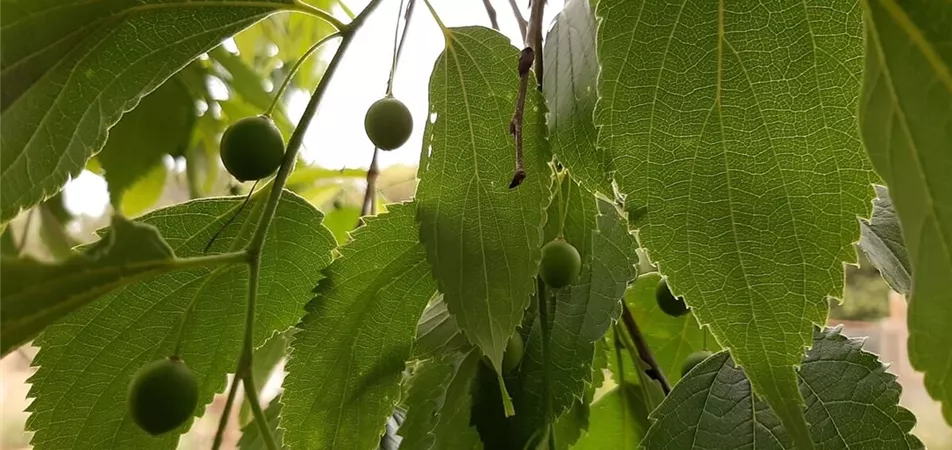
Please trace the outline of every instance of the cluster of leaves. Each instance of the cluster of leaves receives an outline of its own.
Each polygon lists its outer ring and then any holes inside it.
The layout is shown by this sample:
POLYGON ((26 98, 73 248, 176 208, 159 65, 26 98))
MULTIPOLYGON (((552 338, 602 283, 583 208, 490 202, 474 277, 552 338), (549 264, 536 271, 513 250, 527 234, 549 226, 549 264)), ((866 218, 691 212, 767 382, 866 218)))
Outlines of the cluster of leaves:
MULTIPOLYGON (((185 0, 44 3, 21 0, 3 3, 0 221, 40 204, 84 167, 104 169, 116 211, 133 214, 152 202, 127 203, 154 194, 161 155, 185 156, 194 200, 145 214, 132 223, 118 215, 102 239, 55 264, 4 255, 2 262, 3 353, 38 335, 29 424, 35 448, 172 448, 177 436, 150 437, 134 426, 124 406, 126 387, 138 367, 177 351, 196 377, 199 416, 239 359, 249 284, 259 292, 253 324, 259 378, 288 354, 284 391, 242 438, 242 448, 258 448, 265 429, 290 448, 634 448, 848 448, 873 444, 888 448, 920 448, 909 412, 898 406, 899 386, 877 358, 824 324, 830 298, 843 293, 843 264, 855 262, 855 240, 894 288, 910 297, 910 359, 952 423, 948 278, 952 277, 952 160, 947 149, 952 137, 952 7, 941 2, 901 5, 885 0, 822 5, 805 2, 653 2, 569 0, 546 37, 542 90, 529 89, 522 126, 527 179, 516 189, 509 188, 514 143, 508 131, 517 94, 519 51, 499 32, 480 27, 443 28, 446 45, 430 76, 430 106, 414 201, 393 205, 351 235, 330 232, 327 217, 302 197, 286 191, 277 204, 257 271, 227 256, 246 245, 268 200, 257 194, 243 210, 238 198, 200 198, 218 178, 217 139, 226 124, 266 109, 272 100, 259 73, 276 85, 288 63, 334 28, 306 15, 272 13, 305 8, 295 0, 190 2, 185 0), (580 276, 564 289, 547 289, 537 276, 542 244, 562 237, 579 251, 580 276), (660 275, 635 273, 639 246, 657 264, 673 294, 684 298, 692 313, 670 318, 654 302, 660 275), (503 371, 504 350, 515 332, 525 341, 525 355, 515 370, 503 371), (722 349, 683 376, 679 367, 693 351, 722 349), (203 257, 207 241, 235 213, 237 217, 203 257), (209 87, 209 79, 223 81, 230 94, 223 99, 209 87), (216 47, 233 35, 239 54, 216 47), (134 193, 146 181, 152 194, 134 193)), ((304 89, 316 85, 313 66, 298 81, 304 89)), ((292 174, 288 187, 318 173, 306 169, 292 174)), ((293 128, 280 111, 274 119, 286 136, 293 128)))

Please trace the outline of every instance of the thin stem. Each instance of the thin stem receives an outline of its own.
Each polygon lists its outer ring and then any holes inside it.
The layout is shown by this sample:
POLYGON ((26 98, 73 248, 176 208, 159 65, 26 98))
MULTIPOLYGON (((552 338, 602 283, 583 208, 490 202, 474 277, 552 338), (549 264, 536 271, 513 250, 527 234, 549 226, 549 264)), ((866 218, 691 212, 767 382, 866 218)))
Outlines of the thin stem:
POLYGON ((299 0, 293 0, 294 9, 317 17, 325 21, 331 25, 337 30, 342 30, 348 26, 341 22, 330 14, 320 9, 299 0))
POLYGON ((443 22, 437 13, 432 5, 429 0, 423 0, 429 11, 430 11, 431 15, 441 30, 443 34, 445 39, 448 39, 449 34, 449 30, 447 26, 443 22))
POLYGON ((558 238, 564 238, 564 225, 566 216, 567 206, 564 202, 562 185, 565 181, 564 172, 557 174, 559 182, 557 186, 557 200, 559 204, 559 221, 558 238))
MULTIPOLYGON (((393 81, 397 64, 398 52, 399 47, 402 45, 400 38, 400 17, 401 19, 404 4, 404 0, 400 0, 397 19, 395 23, 393 43, 392 61, 387 84, 386 95, 388 96, 392 95, 392 91, 393 81)), ((408 22, 404 27, 404 32, 407 28, 408 22)))
POLYGON ((214 450, 219 450, 223 442, 224 434, 227 427, 228 420, 226 419, 230 416, 235 400, 238 386, 241 381, 236 374, 232 381, 226 401, 225 406, 222 412, 222 418, 219 422, 212 448, 214 450))
POLYGON ((638 327, 636 322, 627 304, 622 301, 622 316, 625 327, 637 350, 640 359, 648 365, 648 369, 645 371, 648 376, 658 381, 665 395, 670 393, 671 387, 664 375, 659 365, 655 359, 638 327))
POLYGON ((497 18, 497 14, 496 11, 492 5, 490 0, 483 0, 483 3, 491 23, 491 25, 494 30, 499 31, 500 29, 497 18))
MULTIPOLYGON (((267 427, 268 421, 261 407, 260 401, 258 396, 258 392, 249 370, 249 376, 245 377, 243 384, 246 398, 252 412, 254 419, 259 425, 259 427, 267 427)), ((270 433, 263 434, 266 446, 270 450, 278 450, 279 446, 272 435, 270 433)))
POLYGON ((509 126, 509 130, 514 139, 515 149, 515 163, 514 174, 509 187, 512 188, 519 186, 526 176, 524 168, 523 139, 523 127, 526 95, 529 75, 534 56, 532 48, 526 47, 521 52, 518 64, 518 71, 520 78, 514 114, 509 126))
POLYGON ((537 87, 541 92, 543 83, 543 58, 542 35, 542 21, 544 12, 545 0, 532 0, 531 3, 530 17, 527 31, 526 42, 526 46, 532 48, 535 53, 535 59, 534 66, 537 83, 537 87))
POLYGON ((319 48, 326 42, 339 36, 339 32, 335 32, 323 38, 308 48, 301 57, 297 60, 288 73, 288 74, 275 94, 271 103, 263 115, 270 117, 272 115, 284 93, 295 75, 306 60, 319 48))
POLYGON ((198 168, 195 162, 196 160, 195 153, 197 149, 190 145, 187 151, 188 155, 186 163, 186 178, 188 186, 189 198, 191 199, 195 199, 203 197, 203 190, 200 184, 198 172, 198 168))
MULTIPOLYGON (((361 211, 361 217, 376 214, 376 203, 375 199, 376 189, 376 184, 379 174, 378 160, 379 148, 375 147, 370 166, 367 172, 366 181, 367 184, 363 200, 361 211)), ((358 226, 361 224, 360 219, 358 219, 358 226)))
POLYGON ((527 36, 527 31, 528 23, 522 14, 517 4, 516 0, 509 0, 509 3, 512 10, 514 16, 518 24, 521 35, 524 42, 527 36))

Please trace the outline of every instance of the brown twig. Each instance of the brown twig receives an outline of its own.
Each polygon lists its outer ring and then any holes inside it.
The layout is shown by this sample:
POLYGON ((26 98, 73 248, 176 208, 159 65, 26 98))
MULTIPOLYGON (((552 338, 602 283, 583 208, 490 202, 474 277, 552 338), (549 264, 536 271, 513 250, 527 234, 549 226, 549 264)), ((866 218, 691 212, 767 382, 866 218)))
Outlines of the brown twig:
POLYGON ((626 304, 623 302, 622 318, 626 329, 633 341, 640 358, 649 367, 644 371, 649 377, 657 381, 660 385, 665 395, 669 394, 671 390, 671 386, 665 377, 659 365, 653 356, 630 310, 626 304))
POLYGON ((513 136, 515 143, 515 168, 512 180, 509 186, 511 189, 519 186, 526 176, 524 168, 523 145, 523 124, 525 104, 529 74, 534 58, 534 53, 531 47, 526 47, 521 52, 518 65, 520 80, 514 115, 509 126, 509 132, 513 136))
POLYGON ((497 14, 494 8, 489 0, 483 0, 483 3, 490 20, 492 28, 497 31, 500 30, 497 18, 497 14))
POLYGON ((509 3, 513 12, 515 18, 518 24, 521 35, 524 41, 526 39, 528 23, 522 15, 516 2, 516 0, 509 0, 509 3))
POLYGON ((535 52, 535 57, 534 68, 536 75, 537 87, 541 92, 543 80, 543 59, 542 36, 542 24, 545 2, 547 0, 532 0, 530 6, 530 17, 527 30, 526 42, 526 46, 531 47, 535 52))

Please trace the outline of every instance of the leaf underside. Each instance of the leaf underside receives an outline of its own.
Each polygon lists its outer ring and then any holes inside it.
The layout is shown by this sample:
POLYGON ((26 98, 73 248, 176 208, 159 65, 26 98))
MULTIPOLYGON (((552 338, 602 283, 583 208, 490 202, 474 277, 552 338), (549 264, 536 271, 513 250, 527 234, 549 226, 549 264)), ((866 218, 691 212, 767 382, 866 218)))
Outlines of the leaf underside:
POLYGON ((870 220, 860 219, 861 231, 861 237, 858 246, 864 252, 892 289, 904 295, 910 295, 912 286, 912 270, 908 252, 903 241, 901 225, 889 195, 888 188, 876 185, 877 198, 873 202, 873 212, 870 220))
POLYGON ((840 296, 843 288, 843 261, 856 261, 852 245, 859 233, 856 216, 869 217, 872 176, 857 133, 855 118, 862 70, 862 10, 849 2, 833 4, 787 0, 775 2, 651 1, 601 0, 597 6, 598 28, 596 46, 601 67, 595 116, 599 146, 607 149, 620 191, 627 195, 627 208, 641 242, 666 276, 674 293, 684 297, 701 323, 709 324, 713 334, 745 368, 757 392, 762 394, 801 445, 810 446, 794 369, 811 340, 812 324, 826 321, 828 296, 840 296))
MULTIPOLYGON (((171 449, 189 424, 155 439, 137 428, 127 415, 126 388, 134 372, 144 364, 171 355, 187 308, 192 308, 184 327, 183 344, 179 355, 198 379, 200 397, 196 415, 200 415, 214 394, 224 389, 226 373, 232 372, 241 347, 248 286, 248 273, 246 265, 176 271, 124 287, 87 305, 42 333, 34 343, 41 348, 33 362, 38 369, 31 382, 28 429, 35 432, 32 443, 36 449, 99 449, 108 448, 171 449)), ((253 343, 260 346, 277 331, 286 330, 298 321, 314 286, 331 259, 331 250, 336 246, 333 236, 320 225, 322 214, 300 198, 285 191, 271 226, 263 252, 253 343)), ((242 198, 216 198, 192 201, 146 214, 139 220, 158 229, 178 257, 200 256, 207 241, 238 209, 242 198)), ((256 197, 220 236, 210 251, 239 250, 249 239, 266 200, 264 195, 256 197)))
POLYGON ((932 397, 942 402, 942 411, 947 422, 952 424, 952 347, 947 343, 952 342, 952 291, 948 288, 952 275, 952 176, 952 56, 952 5, 948 2, 903 2, 899 4, 891 0, 865 1, 868 46, 861 123, 867 150, 876 170, 889 186, 889 194, 899 218, 913 275, 908 315, 910 362, 915 369, 924 372, 925 387, 932 397))
MULTIPOLYGON (((916 420, 911 412, 898 405, 901 387, 874 354, 862 350, 862 342, 842 336, 839 328, 828 328, 822 331, 815 329, 813 346, 804 358, 798 374, 799 389, 806 401, 805 417, 810 426, 812 441, 817 449, 923 449, 922 443, 909 433, 916 420)), ((789 436, 772 410, 753 393, 743 370, 735 366, 728 352, 722 351, 712 356, 691 370, 651 416, 653 423, 642 443, 644 449, 795 449, 789 436)))

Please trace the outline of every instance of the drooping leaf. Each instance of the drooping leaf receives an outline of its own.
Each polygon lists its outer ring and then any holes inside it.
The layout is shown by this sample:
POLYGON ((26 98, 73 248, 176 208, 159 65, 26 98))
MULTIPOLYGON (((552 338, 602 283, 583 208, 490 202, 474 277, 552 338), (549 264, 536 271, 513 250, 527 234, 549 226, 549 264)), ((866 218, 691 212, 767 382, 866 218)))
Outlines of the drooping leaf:
MULTIPOLYGON (((227 373, 233 371, 241 346, 248 291, 248 270, 246 264, 215 269, 201 268, 171 272, 118 290, 100 298, 44 331, 34 343, 41 348, 33 363, 40 368, 32 378, 29 430, 35 431, 32 443, 36 449, 168 449, 178 441, 178 432, 155 438, 138 429, 127 416, 126 388, 134 372, 145 363, 171 355, 183 323, 181 357, 197 378, 200 395, 196 415, 200 415, 214 394, 223 390, 227 373)), ((277 331, 290 328, 301 318, 304 306, 323 269, 330 263, 334 239, 321 225, 321 213, 293 194, 286 191, 279 205, 263 250, 253 343, 260 346, 277 331)), ((243 200, 238 198, 217 198, 192 201, 149 213, 139 220, 158 229, 179 257, 200 255, 209 239, 235 212, 243 200)), ((248 242, 267 197, 258 194, 219 236, 209 252, 240 248, 248 242)))
POLYGON ((478 351, 471 349, 464 352, 450 352, 438 357, 424 362, 416 368, 408 381, 407 398, 403 401, 408 410, 406 420, 399 430, 399 435, 403 437, 400 448, 405 450, 458 449, 483 449, 478 433, 470 424, 470 412, 473 400, 472 390, 481 356, 478 351))
POLYGON ((286 371, 282 427, 286 429, 285 441, 291 448, 369 448, 379 440, 387 417, 399 400, 401 374, 410 355, 417 324, 423 310, 436 291, 423 246, 419 244, 414 203, 393 206, 389 213, 375 217, 358 230, 350 243, 340 248, 341 257, 327 270, 326 277, 319 285, 295 336, 286 371))
POLYGON ((3 255, 0 267, 3 281, 0 285, 0 308, 3 312, 0 327, 2 355, 31 339, 48 326, 105 294, 119 287, 175 269, 177 262, 172 250, 153 226, 130 221, 118 215, 113 217, 111 232, 83 252, 62 263, 47 263, 28 258, 20 259, 3 255))
MULTIPOLYGON (((238 450, 267 450, 267 445, 262 436, 259 424, 254 420, 250 420, 242 429, 242 434, 238 442, 238 450)), ((267 426, 279 447, 283 439, 284 430, 278 426, 282 406, 280 400, 281 395, 277 395, 268 405, 264 410, 264 414, 267 422, 267 426)))
POLYGON ((147 180, 151 177, 159 180, 149 192, 143 193, 141 185, 136 195, 140 198, 139 204, 129 204, 129 208, 122 208, 125 215, 135 215, 154 203, 162 192, 165 183, 165 172, 162 163, 163 155, 182 155, 190 141, 196 118, 195 100, 178 77, 173 77, 153 92, 141 100, 135 109, 125 114, 109 132, 105 145, 97 157, 104 171, 113 206, 126 205, 124 194, 141 180, 147 180), (161 172, 155 173, 157 166, 161 172))
POLYGON ((568 0, 545 39, 543 92, 549 109, 549 140, 553 152, 562 163, 579 171, 578 179, 584 181, 589 189, 611 197, 614 193, 611 183, 612 165, 603 148, 595 146, 597 133, 593 120, 593 114, 597 98, 596 84, 599 66, 595 49, 596 26, 589 0, 568 0))
POLYGON ((870 220, 860 219, 861 231, 861 237, 858 245, 866 254, 870 261, 879 271, 883 277, 892 288, 903 295, 910 295, 912 285, 912 271, 908 253, 903 241, 902 232, 899 219, 891 201, 888 188, 881 186, 876 186, 877 197, 873 202, 873 213, 870 220))
MULTIPOLYGON (((849 339, 840 334, 839 328, 829 328, 822 331, 815 329, 813 346, 804 358, 798 374, 799 388, 806 402, 805 417, 810 426, 812 440, 817 449, 920 449, 924 446, 917 438, 909 433, 915 423, 913 414, 898 404, 901 387, 874 354, 862 351, 862 341, 849 339)), ((735 366, 728 352, 722 351, 708 358, 693 369, 650 416, 653 422, 643 443, 645 449, 795 449, 788 433, 772 410, 753 392, 743 370, 735 366)))
POLYGON ((692 313, 679 317, 671 317, 663 312, 656 301, 655 292, 661 278, 658 273, 654 272, 640 276, 626 293, 625 299, 653 356, 658 363, 667 380, 673 385, 681 378, 681 368, 686 357, 696 351, 705 349, 705 343, 708 350, 715 351, 721 348, 711 336, 705 340, 704 331, 699 327, 692 313))
POLYGON ((190 61, 235 33, 274 12, 291 7, 292 0, 267 0, 252 2, 233 0, 198 2, 186 0, 117 0, 106 2, 79 0, 40 2, 32 0, 3 1, 0 16, 1 47, 0 82, 4 87, 0 97, 0 189, 7 194, 0 199, 0 221, 8 221, 21 210, 55 193, 71 175, 77 175, 87 160, 105 145, 108 130, 144 96, 151 92, 190 61))
POLYGON ((877 171, 889 187, 889 194, 899 218, 913 273, 908 315, 910 363, 924 374, 925 387, 931 396, 942 402, 943 416, 952 425, 952 371, 948 368, 952 355, 952 326, 952 292, 949 288, 952 271, 952 154, 952 35, 952 5, 947 2, 897 2, 890 0, 865 1, 868 44, 863 106, 860 119, 867 150, 877 171))
POLYGON ((499 372, 505 345, 519 321, 534 289, 542 236, 543 212, 547 202, 551 178, 544 138, 543 105, 538 91, 530 89, 526 101, 524 131, 526 180, 515 189, 508 188, 513 175, 514 143, 508 132, 519 79, 517 72, 518 52, 502 34, 483 27, 450 28, 446 36, 446 49, 436 62, 430 81, 431 114, 436 118, 426 124, 423 154, 418 173, 420 180, 416 196, 421 241, 427 249, 427 256, 445 301, 466 336, 486 354, 499 372))
POLYGON ((635 449, 649 428, 648 413, 641 391, 632 384, 624 384, 616 387, 591 405, 590 424, 588 432, 584 434, 572 448, 574 450, 635 449))
POLYGON ((674 293, 684 297, 701 323, 709 324, 714 335, 746 369, 757 392, 761 393, 805 449, 810 446, 794 369, 811 340, 812 324, 826 321, 828 296, 842 296, 844 261, 855 262, 853 245, 859 233, 856 217, 869 217, 872 175, 855 127, 863 56, 861 8, 849 1, 833 5, 789 0, 769 2, 653 1, 601 0, 595 10, 599 20, 596 46, 601 67, 595 116, 599 146, 607 150, 616 171, 616 179, 641 242, 668 279, 674 293))
POLYGON ((527 342, 525 356, 519 372, 518 388, 514 401, 517 412, 515 429, 522 433, 521 444, 581 400, 586 389, 593 382, 592 371, 596 341, 604 336, 621 311, 620 305, 629 281, 635 277, 636 243, 625 222, 613 205, 595 198, 592 194, 570 179, 562 180, 562 195, 549 208, 545 235, 558 235, 559 209, 565 211, 563 234, 566 241, 576 246, 582 256, 583 266, 578 280, 566 287, 549 294, 555 296, 548 347, 548 358, 544 357, 540 320, 535 321, 527 342), (550 420, 545 420, 548 407, 550 420))

